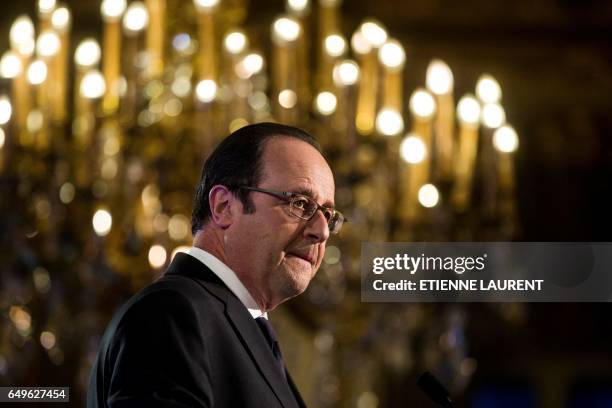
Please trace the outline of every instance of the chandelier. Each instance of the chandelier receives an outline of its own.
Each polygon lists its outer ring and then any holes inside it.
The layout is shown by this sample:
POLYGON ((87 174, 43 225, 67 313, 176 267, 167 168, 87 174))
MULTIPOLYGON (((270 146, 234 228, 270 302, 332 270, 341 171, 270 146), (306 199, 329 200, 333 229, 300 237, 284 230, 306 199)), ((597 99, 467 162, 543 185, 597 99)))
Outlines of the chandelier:
POLYGON ((9 317, 0 340, 0 377, 15 382, 38 360, 47 359, 57 367, 67 366, 74 383, 83 387, 102 330, 118 303, 162 273, 174 254, 189 247, 192 196, 204 159, 225 135, 255 121, 277 121, 305 128, 319 139, 336 177, 336 202, 350 220, 339 237, 329 243, 323 266, 306 295, 285 307, 285 334, 310 351, 288 350, 288 361, 300 362, 307 354, 311 374, 297 373, 298 381, 309 382, 313 404, 322 407, 355 402, 365 407, 388 401, 372 373, 414 373, 419 367, 441 368, 456 391, 465 387, 476 366, 462 341, 466 310, 456 307, 368 305, 359 302, 361 241, 511 240, 517 232, 514 162, 519 136, 506 120, 500 84, 489 74, 482 74, 471 92, 456 99, 452 69, 441 59, 431 60, 421 87, 408 91, 403 83, 411 62, 403 45, 375 19, 366 17, 351 35, 342 32, 341 0, 289 0, 269 26, 248 28, 246 0, 143 1, 103 0, 99 9, 104 31, 101 39, 88 37, 73 43, 71 10, 55 0, 38 0, 36 25, 28 15, 17 16, 9 31, 10 47, 0 58, 0 155, 2 254, 4 260, 0 306, 9 317), (424 346, 411 343, 417 333, 426 337, 424 346), (434 325, 426 317, 441 316, 434 325))

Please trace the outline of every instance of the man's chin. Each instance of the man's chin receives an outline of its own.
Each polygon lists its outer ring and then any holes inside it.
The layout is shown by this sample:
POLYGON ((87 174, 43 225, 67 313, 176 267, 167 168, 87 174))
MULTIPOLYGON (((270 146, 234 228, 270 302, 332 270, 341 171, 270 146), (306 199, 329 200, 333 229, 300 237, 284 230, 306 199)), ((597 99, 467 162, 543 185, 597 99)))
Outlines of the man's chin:
POLYGON ((307 288, 310 282, 311 271, 308 271, 308 275, 301 271, 299 276, 291 275, 285 275, 285 279, 282 283, 281 288, 282 297, 286 300, 290 299, 303 293, 307 288))

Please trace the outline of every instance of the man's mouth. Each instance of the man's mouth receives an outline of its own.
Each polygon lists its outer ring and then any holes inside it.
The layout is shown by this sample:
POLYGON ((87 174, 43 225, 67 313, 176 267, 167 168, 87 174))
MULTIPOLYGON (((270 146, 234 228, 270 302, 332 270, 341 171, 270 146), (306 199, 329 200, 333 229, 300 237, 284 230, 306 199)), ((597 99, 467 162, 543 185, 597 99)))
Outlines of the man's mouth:
POLYGON ((291 252, 286 254, 289 256, 291 256, 299 258, 306 261, 311 264, 314 264, 314 256, 309 254, 300 254, 291 252))

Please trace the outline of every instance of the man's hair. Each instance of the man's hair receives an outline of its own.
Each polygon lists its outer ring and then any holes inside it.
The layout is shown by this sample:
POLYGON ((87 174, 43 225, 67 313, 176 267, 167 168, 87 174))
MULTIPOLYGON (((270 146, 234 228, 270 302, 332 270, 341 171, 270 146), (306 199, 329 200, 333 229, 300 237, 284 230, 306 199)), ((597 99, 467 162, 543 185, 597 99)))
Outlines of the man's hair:
POLYGON ((239 198, 243 205, 245 214, 255 211, 249 198, 249 191, 239 187, 244 186, 256 186, 262 175, 263 164, 261 160, 266 144, 271 138, 282 137, 289 137, 301 140, 309 144, 321 152, 321 148, 316 139, 305 131, 291 126, 267 122, 245 126, 232 133, 221 142, 208 158, 204 164, 200 180, 195 193, 192 215, 192 234, 196 234, 208 221, 212 215, 209 203, 209 193, 214 185, 223 185, 239 198))

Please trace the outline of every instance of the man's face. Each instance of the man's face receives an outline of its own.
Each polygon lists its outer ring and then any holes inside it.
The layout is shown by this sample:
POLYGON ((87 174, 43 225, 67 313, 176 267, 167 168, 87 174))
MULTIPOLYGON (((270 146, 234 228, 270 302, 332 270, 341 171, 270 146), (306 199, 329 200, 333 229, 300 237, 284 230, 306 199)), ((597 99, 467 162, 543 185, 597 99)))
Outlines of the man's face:
MULTIPOLYGON (((234 212, 235 219, 225 237, 229 266, 234 270, 258 303, 269 311, 283 301, 299 294, 305 290, 322 262, 329 233, 326 219, 319 209, 310 220, 304 220, 289 214, 289 202, 268 194, 251 191, 250 197, 255 209, 252 214, 244 214, 238 200, 239 211, 234 212)), ((267 141, 262 158, 262 176, 257 188, 299 193, 309 196, 321 205, 330 207, 334 205, 334 182, 332 172, 325 160, 317 150, 306 142, 294 138, 276 137, 267 141)))

